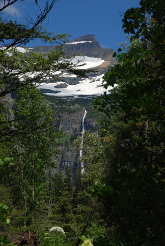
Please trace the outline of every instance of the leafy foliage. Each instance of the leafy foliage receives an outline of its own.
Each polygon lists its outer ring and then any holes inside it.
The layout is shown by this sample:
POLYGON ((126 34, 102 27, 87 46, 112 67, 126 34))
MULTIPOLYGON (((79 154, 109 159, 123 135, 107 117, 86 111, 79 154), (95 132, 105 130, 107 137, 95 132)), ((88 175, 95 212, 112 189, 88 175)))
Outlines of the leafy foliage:
POLYGON ((118 63, 105 75, 106 87, 113 86, 111 93, 101 98, 98 107, 107 114, 104 119, 102 134, 107 141, 104 146, 106 158, 106 171, 107 175, 106 184, 112 186, 113 192, 103 198, 106 210, 107 220, 110 228, 115 228, 116 237, 128 245, 164 245, 164 225, 163 220, 165 212, 163 207, 165 190, 163 174, 164 170, 164 161, 163 161, 165 141, 163 133, 164 131, 164 98, 165 92, 164 81, 165 77, 164 70, 164 39, 165 29, 164 16, 163 12, 165 8, 163 1, 152 1, 142 0, 139 8, 126 10, 123 20, 123 26, 125 31, 131 34, 131 44, 128 50, 119 50, 117 57, 118 63))

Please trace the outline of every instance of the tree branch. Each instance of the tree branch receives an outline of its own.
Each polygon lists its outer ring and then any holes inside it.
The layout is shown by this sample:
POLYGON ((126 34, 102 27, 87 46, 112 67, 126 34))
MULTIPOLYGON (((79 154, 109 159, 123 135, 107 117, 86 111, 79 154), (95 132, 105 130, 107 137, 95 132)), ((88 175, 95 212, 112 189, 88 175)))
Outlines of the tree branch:
POLYGON ((3 7, 0 8, 0 11, 2 11, 6 8, 12 5, 18 1, 19 0, 11 0, 13 1, 8 0, 6 4, 5 3, 7 1, 4 0, 4 3, 3 7))

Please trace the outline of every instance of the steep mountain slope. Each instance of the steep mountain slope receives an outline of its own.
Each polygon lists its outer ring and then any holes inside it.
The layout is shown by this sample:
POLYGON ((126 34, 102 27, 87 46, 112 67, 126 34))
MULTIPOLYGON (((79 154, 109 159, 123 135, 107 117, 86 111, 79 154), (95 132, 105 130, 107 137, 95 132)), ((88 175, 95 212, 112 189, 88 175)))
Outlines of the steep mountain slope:
MULTIPOLYGON (((87 113, 84 124, 84 131, 96 132, 98 130, 96 122, 95 113, 92 104, 92 99, 102 94, 106 91, 103 85, 103 77, 109 66, 113 65, 114 63, 112 56, 113 50, 102 48, 93 35, 86 35, 65 44, 64 49, 65 54, 70 57, 70 62, 72 62, 76 69, 85 71, 85 75, 81 76, 67 72, 57 71, 58 79, 55 81, 46 81, 39 86, 39 89, 44 93, 55 109, 56 115, 56 128, 64 132, 65 137, 63 142, 61 145, 58 157, 58 165, 61 171, 70 167, 75 181, 76 174, 81 164, 80 155, 80 143, 75 146, 76 139, 81 139, 82 121, 85 109, 87 113)), ((46 48, 39 47, 34 50, 46 52, 46 48)))

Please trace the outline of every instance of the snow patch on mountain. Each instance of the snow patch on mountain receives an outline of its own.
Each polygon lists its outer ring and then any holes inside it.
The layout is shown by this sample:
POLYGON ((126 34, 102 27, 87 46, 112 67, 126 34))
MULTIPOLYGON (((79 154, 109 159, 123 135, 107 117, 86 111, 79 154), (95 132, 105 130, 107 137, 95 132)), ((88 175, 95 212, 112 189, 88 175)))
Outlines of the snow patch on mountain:
MULTIPOLYGON (((87 70, 88 74, 87 77, 80 77, 72 73, 67 72, 63 72, 59 73, 58 80, 54 81, 47 82, 44 82, 39 85, 39 89, 45 94, 50 96, 63 97, 71 97, 92 96, 96 96, 104 94, 107 90, 103 87, 104 82, 103 78, 104 74, 99 74, 101 73, 96 72, 95 68, 99 66, 103 63, 104 63, 104 60, 100 58, 84 56, 76 56, 68 60, 70 61, 74 66, 77 70, 82 69, 87 70), (88 70, 91 69, 91 71, 88 70)), ((109 87, 108 90, 110 89, 109 87)))
POLYGON ((43 83, 39 85, 39 88, 45 90, 45 93, 43 93, 50 96, 63 97, 75 97, 80 96, 78 97, 85 96, 97 96, 102 94, 107 91, 106 90, 103 86, 103 76, 105 75, 101 74, 103 75, 99 75, 93 78, 85 78, 79 81, 80 82, 74 85, 69 85, 65 88, 58 88, 56 87, 57 83, 59 85, 63 83, 61 82, 53 83, 43 83), (46 90, 51 91, 52 92, 46 92, 46 90))
POLYGON ((88 43, 92 43, 94 41, 77 41, 73 42, 65 43, 65 45, 74 45, 88 43))
POLYGON ((104 64, 104 60, 100 58, 93 57, 83 56, 76 56, 70 60, 73 64, 73 65, 77 66, 78 69, 88 69, 96 67, 102 64, 103 62, 104 64))
POLYGON ((27 53, 30 49, 28 48, 18 47, 14 48, 19 52, 23 53, 27 53))

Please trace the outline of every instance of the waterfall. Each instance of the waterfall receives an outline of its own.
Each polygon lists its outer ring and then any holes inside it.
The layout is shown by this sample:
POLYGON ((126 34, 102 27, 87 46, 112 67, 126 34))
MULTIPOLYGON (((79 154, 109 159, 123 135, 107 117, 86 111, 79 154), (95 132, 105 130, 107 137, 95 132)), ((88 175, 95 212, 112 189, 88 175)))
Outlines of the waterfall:
POLYGON ((82 120, 82 128, 81 137, 80 152, 80 162, 81 174, 83 175, 85 170, 84 169, 84 164, 82 160, 81 161, 83 154, 83 145, 84 139, 85 129, 85 125, 84 124, 87 113, 86 109, 85 108, 84 114, 82 120))

